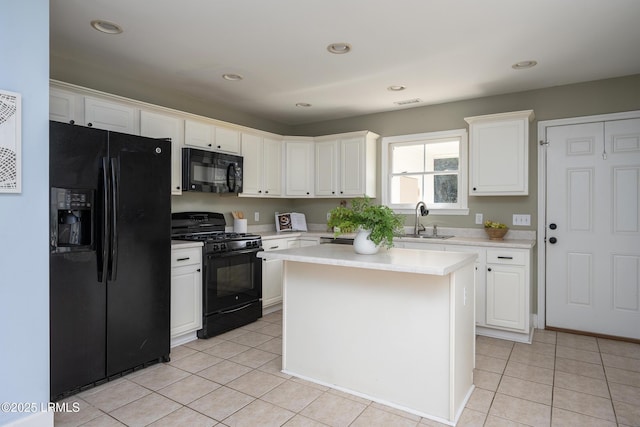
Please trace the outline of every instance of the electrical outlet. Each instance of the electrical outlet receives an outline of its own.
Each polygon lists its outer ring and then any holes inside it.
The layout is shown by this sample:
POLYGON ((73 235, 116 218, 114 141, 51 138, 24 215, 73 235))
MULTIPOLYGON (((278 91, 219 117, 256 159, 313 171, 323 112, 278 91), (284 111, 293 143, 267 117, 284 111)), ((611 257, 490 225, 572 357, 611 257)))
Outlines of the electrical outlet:
POLYGON ((260 218, 260 216, 259 212, 254 212, 254 221, 258 222, 260 218))
POLYGON ((514 214, 513 217, 512 224, 515 226, 530 226, 531 224, 531 216, 528 214, 514 214))
POLYGON ((483 214, 481 213, 476 213, 475 216, 475 224, 479 224, 479 225, 483 224, 483 214))
POLYGON ((330 218, 331 214, 332 213, 328 212, 326 214, 326 220, 328 221, 330 218))

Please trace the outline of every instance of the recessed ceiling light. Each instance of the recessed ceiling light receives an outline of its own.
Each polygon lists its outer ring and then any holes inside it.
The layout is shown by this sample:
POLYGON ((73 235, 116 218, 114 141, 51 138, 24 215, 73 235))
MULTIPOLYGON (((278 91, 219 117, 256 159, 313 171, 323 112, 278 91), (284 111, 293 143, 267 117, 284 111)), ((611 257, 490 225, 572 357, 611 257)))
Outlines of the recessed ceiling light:
POLYGON ((91 20, 91 26, 98 31, 109 34, 119 34, 123 32, 122 27, 115 23, 109 21, 103 20, 91 20))
POLYGON ((221 76, 226 80, 231 81, 238 81, 243 80, 243 76, 238 74, 230 73, 226 73, 221 76))
POLYGON ((526 69, 531 68, 537 65, 537 61, 533 60, 528 60, 524 61, 521 61, 512 65, 512 68, 516 70, 526 69))
POLYGON ((331 53, 336 54, 344 54, 349 52, 352 48, 350 44, 346 43, 332 43, 327 46, 327 50, 331 53))
POLYGON ((401 91, 406 89, 406 86, 402 85, 392 85, 387 88, 387 90, 392 91, 401 91))
POLYGON ((308 108, 312 106, 312 104, 308 103, 300 102, 295 104, 297 107, 308 108))

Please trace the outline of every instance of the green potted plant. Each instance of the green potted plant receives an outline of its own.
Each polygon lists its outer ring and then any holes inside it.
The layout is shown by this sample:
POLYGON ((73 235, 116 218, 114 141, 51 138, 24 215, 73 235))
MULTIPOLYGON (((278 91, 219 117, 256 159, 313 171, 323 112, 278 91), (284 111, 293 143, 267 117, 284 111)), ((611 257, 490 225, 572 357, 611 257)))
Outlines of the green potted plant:
POLYGON ((389 207, 381 205, 374 205, 368 197, 362 198, 356 198, 351 201, 351 207, 339 206, 331 210, 328 222, 328 226, 333 228, 335 236, 346 233, 358 232, 354 241, 354 250, 359 253, 376 253, 381 244, 389 248, 393 246, 393 236, 403 234, 404 217, 395 213, 389 207), (360 249, 359 243, 363 240, 370 242, 370 249, 360 249))

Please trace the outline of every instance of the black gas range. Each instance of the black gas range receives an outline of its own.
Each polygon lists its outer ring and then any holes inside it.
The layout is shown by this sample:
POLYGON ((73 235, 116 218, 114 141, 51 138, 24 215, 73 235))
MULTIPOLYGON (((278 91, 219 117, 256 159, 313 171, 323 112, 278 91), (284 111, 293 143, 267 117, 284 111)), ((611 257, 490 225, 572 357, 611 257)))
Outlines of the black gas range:
POLYGON ((200 241, 204 242, 203 251, 203 328, 197 332, 198 338, 208 338, 255 321, 262 316, 262 263, 256 254, 262 250, 261 236, 241 233, 225 232, 226 222, 223 214, 211 212, 184 212, 172 214, 172 240, 200 241))

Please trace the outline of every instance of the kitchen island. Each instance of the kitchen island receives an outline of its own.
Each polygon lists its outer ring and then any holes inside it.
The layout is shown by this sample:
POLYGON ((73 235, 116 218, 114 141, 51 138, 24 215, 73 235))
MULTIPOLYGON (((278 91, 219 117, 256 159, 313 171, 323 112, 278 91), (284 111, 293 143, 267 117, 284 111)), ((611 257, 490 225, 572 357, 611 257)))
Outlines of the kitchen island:
POLYGON ((474 262, 476 254, 392 248, 373 255, 357 255, 349 245, 319 245, 272 252, 262 252, 257 256, 267 259, 280 259, 284 261, 283 300, 283 372, 454 426, 472 392, 475 343, 474 330, 474 262))

